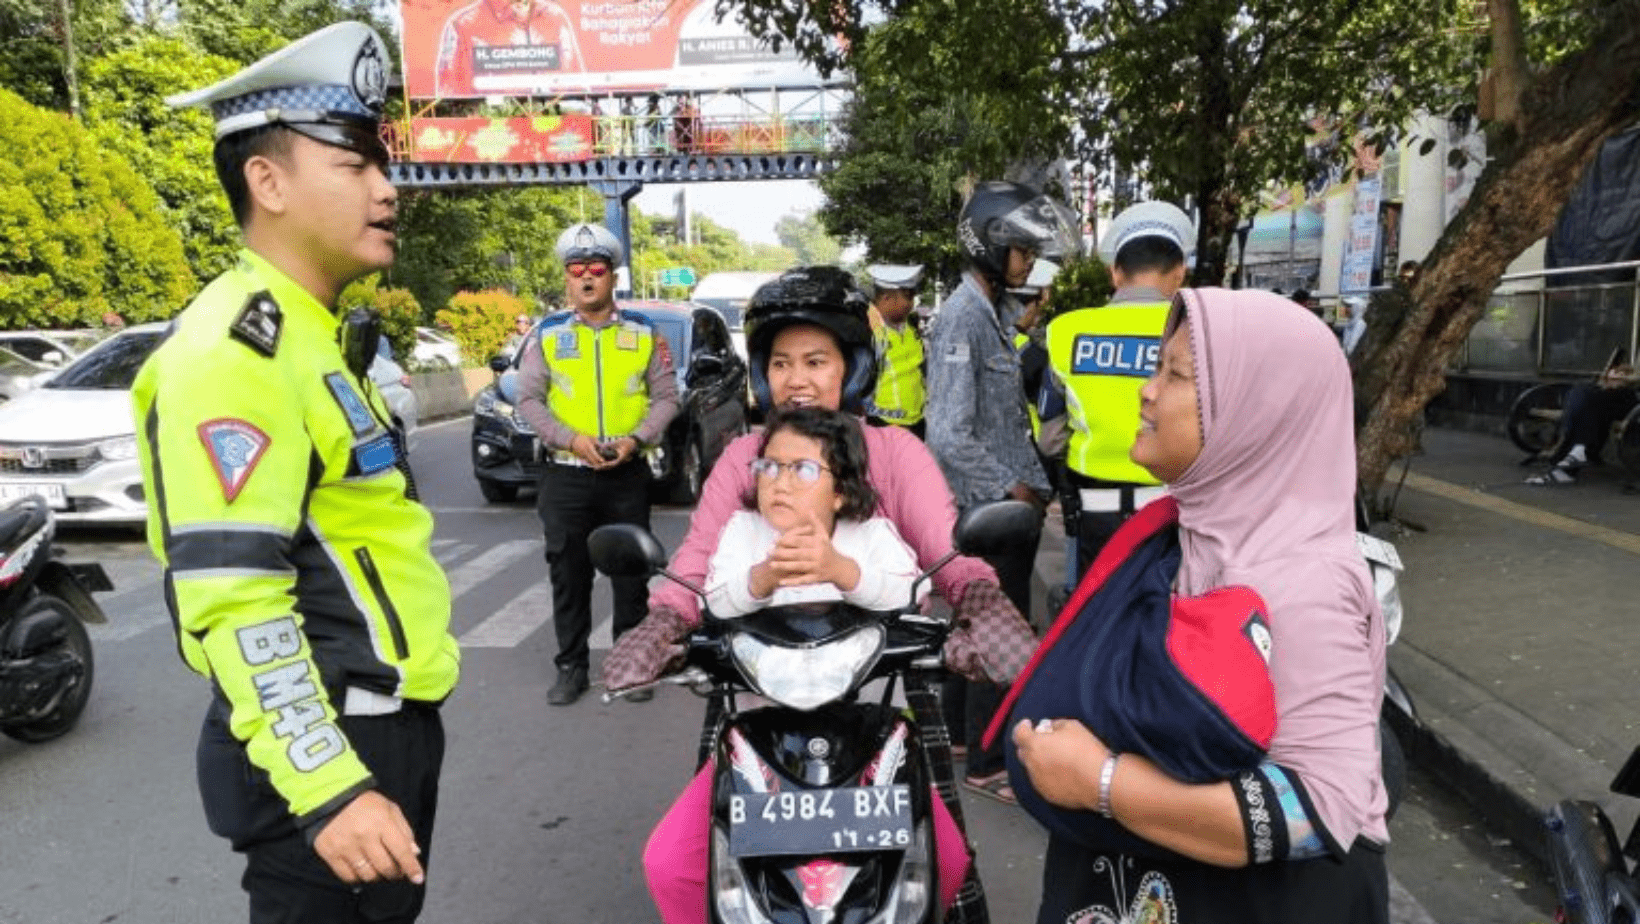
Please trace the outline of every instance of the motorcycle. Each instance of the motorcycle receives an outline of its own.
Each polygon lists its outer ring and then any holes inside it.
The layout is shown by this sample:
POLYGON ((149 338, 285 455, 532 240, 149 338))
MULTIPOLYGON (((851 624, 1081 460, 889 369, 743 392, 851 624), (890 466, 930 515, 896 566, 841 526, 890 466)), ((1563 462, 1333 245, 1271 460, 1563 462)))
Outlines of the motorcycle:
MULTIPOLYGON (((917 724, 892 703, 897 688, 931 692, 949 627, 945 620, 922 614, 913 601, 901 610, 874 613, 839 602, 775 606, 728 621, 705 612, 702 624, 688 639, 685 671, 661 681, 706 686, 715 708, 709 708, 702 753, 715 759, 707 881, 709 918, 715 924, 826 924, 839 921, 932 924, 940 919, 937 848, 933 828, 934 755, 917 724), (887 680, 877 701, 862 701, 861 688, 879 678, 887 680), (761 695, 769 704, 741 710, 738 694, 761 695)), ((957 554, 984 556, 1016 543, 1035 529, 1036 514, 1023 502, 1003 501, 968 509, 955 527, 954 550, 918 578, 918 587, 957 554)), ((687 587, 704 601, 704 592, 665 571, 665 551, 649 533, 631 525, 609 525, 593 531, 588 543, 597 569, 613 576, 663 575, 687 587)), ((655 684, 606 693, 606 701, 655 684)))
POLYGON ((108 619, 90 594, 114 589, 101 564, 67 564, 58 560, 52 545, 56 523, 46 502, 37 496, 17 500, 0 511, 0 733, 22 742, 40 743, 64 735, 76 724, 88 700, 93 678, 94 660, 86 623, 105 623, 108 619))
MULTIPOLYGON (((1548 852, 1561 910, 1556 919, 1567 924, 1619 924, 1640 921, 1640 873, 1629 861, 1640 856, 1640 820, 1636 823, 1621 846, 1612 822, 1597 802, 1567 799, 1551 807, 1545 815, 1548 852)), ((1636 748, 1611 782, 1611 792, 1640 798, 1640 747, 1636 748)))

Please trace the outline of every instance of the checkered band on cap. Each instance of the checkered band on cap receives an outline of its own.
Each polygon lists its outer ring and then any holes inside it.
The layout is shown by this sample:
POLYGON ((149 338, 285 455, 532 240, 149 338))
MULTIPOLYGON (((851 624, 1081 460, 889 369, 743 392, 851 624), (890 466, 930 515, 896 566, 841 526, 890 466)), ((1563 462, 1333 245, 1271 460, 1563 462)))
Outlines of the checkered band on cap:
POLYGON ((1114 250, 1118 252, 1129 242, 1138 238, 1148 236, 1157 236, 1166 238, 1184 249, 1184 243, 1180 238, 1179 230, 1170 222, 1151 220, 1140 220, 1127 227, 1118 238, 1114 250))
POLYGON ((213 116, 218 122, 241 115, 273 109, 317 111, 354 116, 363 119, 376 120, 380 111, 363 105, 348 86, 340 85, 315 85, 291 86, 255 91, 223 101, 210 103, 213 116))

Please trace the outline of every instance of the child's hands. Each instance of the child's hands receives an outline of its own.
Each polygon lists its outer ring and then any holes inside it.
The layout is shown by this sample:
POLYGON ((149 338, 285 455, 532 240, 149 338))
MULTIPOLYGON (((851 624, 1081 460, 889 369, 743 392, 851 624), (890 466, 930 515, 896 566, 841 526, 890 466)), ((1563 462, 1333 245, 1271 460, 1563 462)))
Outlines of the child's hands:
POLYGON ((829 531, 812 510, 803 521, 783 533, 769 554, 767 564, 778 577, 778 586, 792 586, 824 582, 831 583, 846 592, 857 588, 860 576, 859 567, 853 560, 837 552, 830 541, 829 531))

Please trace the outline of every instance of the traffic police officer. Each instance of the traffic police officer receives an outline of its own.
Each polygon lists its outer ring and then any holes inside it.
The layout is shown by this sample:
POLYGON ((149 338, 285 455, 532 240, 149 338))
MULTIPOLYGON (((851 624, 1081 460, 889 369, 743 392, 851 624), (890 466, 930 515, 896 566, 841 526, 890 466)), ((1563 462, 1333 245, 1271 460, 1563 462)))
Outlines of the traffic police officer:
POLYGON ((873 264, 866 268, 873 288, 873 306, 881 319, 873 334, 879 372, 876 386, 868 406, 868 419, 872 424, 904 426, 920 438, 924 435, 923 413, 926 396, 924 381, 924 353, 921 335, 912 316, 916 291, 923 274, 922 265, 873 264))
POLYGON ((1076 553, 1067 560, 1067 586, 1072 589, 1108 539, 1128 516, 1163 492, 1158 481, 1128 458, 1138 424, 1139 389, 1154 370, 1160 348, 1160 335, 1174 295, 1184 282, 1187 260, 1194 249, 1195 234, 1192 223, 1182 210, 1166 202, 1153 201, 1136 204, 1118 215, 1101 243, 1101 257, 1110 265, 1116 289, 1107 307, 1069 310, 1056 315, 1046 328, 1050 370, 1041 403, 1043 426, 1041 442, 1044 453, 1053 457, 1065 451, 1062 506, 1076 553))
POLYGON ((166 595, 187 665, 210 680, 214 693, 197 748, 198 776, 209 827, 245 854, 251 922, 413 921, 420 911, 444 742, 438 707, 457 683, 459 651, 449 632, 450 588, 430 549, 433 517, 414 500, 388 410, 364 371, 377 346, 368 330, 338 322, 335 300, 347 282, 387 267, 394 261, 396 193, 384 174, 388 157, 378 134, 389 56, 377 33, 350 21, 320 30, 213 86, 167 100, 174 106, 208 106, 216 119, 215 165, 246 242, 234 266, 210 283, 175 320, 168 338, 138 373, 133 393, 152 547, 165 569, 166 595))
MULTIPOLYGON (((579 223, 561 233, 556 252, 566 271, 566 310, 545 318, 521 351, 518 410, 534 429, 546 458, 537 498, 553 590, 557 678, 547 697, 552 705, 571 705, 587 690, 593 568, 586 545, 591 530, 608 523, 629 523, 648 529, 650 468, 645 453, 659 444, 678 409, 678 387, 667 341, 645 315, 615 307, 615 270, 622 262, 623 248, 613 234, 601 226, 579 223)), ((616 638, 641 621, 646 611, 647 585, 642 577, 613 578, 614 602, 613 633, 616 638)))

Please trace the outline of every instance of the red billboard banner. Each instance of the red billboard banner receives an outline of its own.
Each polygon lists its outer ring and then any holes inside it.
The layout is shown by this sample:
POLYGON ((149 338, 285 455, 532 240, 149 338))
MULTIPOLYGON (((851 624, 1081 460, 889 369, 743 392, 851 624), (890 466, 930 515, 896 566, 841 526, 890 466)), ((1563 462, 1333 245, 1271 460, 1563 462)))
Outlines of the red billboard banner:
POLYGON ((474 117, 420 117, 411 119, 409 140, 402 154, 406 159, 423 162, 476 163, 543 163, 584 161, 594 157, 595 127, 592 117, 576 114, 560 116, 528 116, 504 118, 474 117))
POLYGON ((712 0, 401 0, 406 91, 413 98, 460 98, 521 95, 548 96, 741 87, 817 86, 824 81, 785 44, 778 53, 733 20, 718 22, 712 0))

